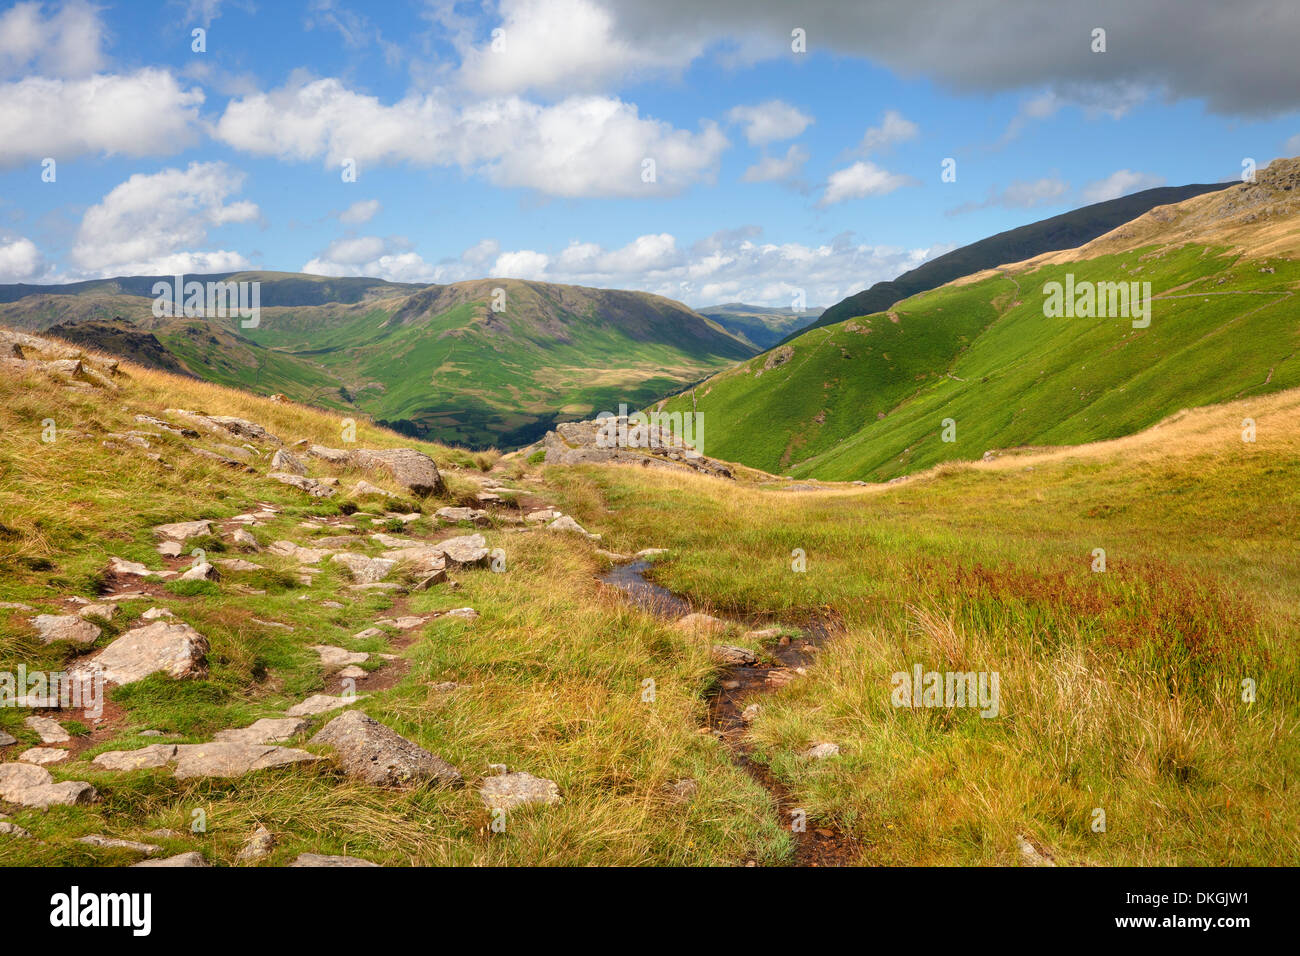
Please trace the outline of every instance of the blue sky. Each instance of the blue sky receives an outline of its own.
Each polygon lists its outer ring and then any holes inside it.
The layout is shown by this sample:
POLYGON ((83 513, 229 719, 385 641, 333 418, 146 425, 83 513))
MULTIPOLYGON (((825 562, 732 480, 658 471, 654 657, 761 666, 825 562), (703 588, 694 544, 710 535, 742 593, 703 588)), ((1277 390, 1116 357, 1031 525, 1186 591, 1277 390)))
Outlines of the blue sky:
POLYGON ((823 306, 967 242, 1094 201, 1153 186, 1235 179, 1243 162, 1300 153, 1300 16, 1286 0, 1215 4, 1205 0, 1100 0, 1085 10, 1028 0, 851 4, 664 0, 503 0, 499 3, 174 0, 159 2, 0 4, 0 282, 59 282, 111 275, 267 269, 433 282, 504 276, 650 290, 698 305, 735 300, 789 306, 795 294, 823 306), (956 159, 956 182, 941 181, 941 162, 956 159), (206 29, 204 53, 191 50, 195 28, 206 29), (1106 29, 1106 51, 1093 51, 1095 28, 1106 29), (807 51, 791 50, 794 30, 804 30, 807 51), (340 174, 349 158, 359 170, 355 183, 340 174), (654 182, 643 181, 646 159, 654 159, 654 182))

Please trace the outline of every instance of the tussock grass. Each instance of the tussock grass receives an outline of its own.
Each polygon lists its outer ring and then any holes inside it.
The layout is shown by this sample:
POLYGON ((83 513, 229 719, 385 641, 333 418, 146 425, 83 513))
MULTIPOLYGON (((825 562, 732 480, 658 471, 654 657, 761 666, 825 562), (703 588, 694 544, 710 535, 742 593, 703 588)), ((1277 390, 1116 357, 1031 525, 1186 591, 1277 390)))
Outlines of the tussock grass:
POLYGON ((667 547, 654 572, 660 582, 702 604, 763 620, 832 619, 843 632, 823 646, 808 674, 767 699, 751 733, 760 755, 813 818, 834 819, 860 837, 864 864, 1016 864, 1016 837, 1023 834, 1065 864, 1254 865, 1294 863, 1300 853, 1300 815, 1292 793, 1300 766, 1300 651, 1300 570, 1293 543, 1300 531, 1300 392, 1292 391, 1177 414, 1144 433, 1096 445, 1025 452, 986 463, 945 463, 902 484, 799 492, 627 468, 548 470, 578 520, 605 531, 610 548, 667 547), (1000 715, 988 720, 966 707, 896 708, 891 701, 892 676, 919 663, 927 670, 999 673, 1000 715), (812 742, 839 742, 841 756, 813 762, 799 756, 812 742), (1240 439, 1246 416, 1259 424, 1255 444, 1240 439), (1092 572, 1093 549, 1107 551, 1106 573, 1092 572), (806 551, 807 572, 791 571, 794 548, 806 551), (1255 704, 1242 700, 1242 680, 1257 684, 1255 704), (1105 832, 1092 829, 1097 809, 1105 812, 1105 832))
MULTIPOLYGON (((327 561, 309 586, 298 583, 296 562, 260 552, 261 572, 226 572, 218 583, 174 584, 145 599, 124 601, 97 647, 135 623, 150 606, 166 607, 209 639, 208 676, 179 682, 155 676, 112 692, 107 724, 77 758, 49 767, 57 779, 87 779, 101 792, 102 803, 40 811, 8 810, 37 840, 0 840, 0 864, 127 864, 138 856, 75 844, 76 835, 105 833, 158 844, 171 854, 198 849, 213 863, 232 864, 243 841, 261 824, 278 835, 272 863, 286 863, 301 852, 346 853, 389 865, 482 864, 580 865, 643 864, 721 865, 786 859, 790 839, 777 826, 768 793, 731 764, 721 743, 699 731, 703 692, 713 677, 706 649, 628 607, 594 580, 601 563, 588 542, 574 536, 487 528, 488 545, 506 550, 507 572, 453 571, 461 587, 411 594, 402 613, 424 613, 471 605, 482 615, 475 623, 440 618, 413 632, 357 641, 351 636, 398 610, 389 595, 347 593, 345 573, 327 561), (400 650, 410 668, 399 682, 356 705, 463 770, 466 788, 383 791, 355 784, 327 762, 264 772, 233 781, 178 781, 166 770, 104 773, 88 763, 97 753, 154 742, 138 732, 156 728, 185 743, 209 740, 215 731, 275 715, 314 692, 339 693, 310 647, 318 642, 377 653, 400 650), (564 802, 511 812, 504 834, 489 831, 490 815, 474 791, 492 762, 556 780, 564 802), (685 776, 699 781, 699 793, 689 805, 672 803, 664 789, 685 776), (641 700, 645 679, 655 681, 655 702, 641 700), (175 839, 145 836, 157 827, 178 831, 175 839), (432 686, 451 679, 466 685, 447 693, 432 686), (198 810, 206 816, 206 831, 190 832, 198 810)), ((66 595, 98 595, 110 554, 161 568, 150 527, 163 522, 233 516, 265 502, 283 508, 282 516, 252 530, 263 546, 282 537, 308 544, 315 534, 297 526, 309 515, 339 514, 348 502, 312 500, 291 488, 193 456, 172 436, 149 440, 173 469, 163 469, 140 449, 111 450, 101 444, 107 433, 156 429, 133 421, 138 412, 174 421, 167 407, 253 419, 284 439, 340 446, 340 419, 303 406, 283 404, 125 364, 120 392, 68 390, 44 377, 0 377, 0 599, 67 613, 66 595), (52 444, 40 441, 42 421, 53 418, 60 436, 52 444)), ((22 612, 0 611, 0 669, 61 669, 87 648, 38 644, 22 612)), ((477 488, 454 469, 490 469, 498 458, 424 444, 358 423, 359 446, 417 446, 447 469, 449 496, 418 503, 426 513, 477 488)), ((427 533, 437 527, 427 516, 410 525, 357 516, 360 532, 427 533)), ((0 708, 0 726, 21 740, 5 757, 37 742, 16 708, 0 708)), ((313 475, 330 473, 313 460, 313 475)))

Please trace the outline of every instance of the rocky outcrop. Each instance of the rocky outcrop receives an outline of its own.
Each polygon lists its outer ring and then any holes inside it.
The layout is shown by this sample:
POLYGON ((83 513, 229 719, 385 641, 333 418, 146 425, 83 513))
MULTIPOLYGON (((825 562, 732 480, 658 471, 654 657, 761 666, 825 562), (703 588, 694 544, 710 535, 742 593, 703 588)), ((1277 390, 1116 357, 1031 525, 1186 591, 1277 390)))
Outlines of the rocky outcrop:
POLYGON ((626 418, 563 423, 544 436, 545 463, 549 465, 572 465, 588 463, 618 463, 696 472, 724 478, 734 478, 732 467, 726 463, 706 457, 666 429, 656 424, 642 426, 640 430, 626 418))
POLYGON ((283 445, 283 441, 259 424, 232 416, 206 415, 179 409, 167 409, 166 414, 180 416, 198 424, 217 435, 277 446, 283 445))

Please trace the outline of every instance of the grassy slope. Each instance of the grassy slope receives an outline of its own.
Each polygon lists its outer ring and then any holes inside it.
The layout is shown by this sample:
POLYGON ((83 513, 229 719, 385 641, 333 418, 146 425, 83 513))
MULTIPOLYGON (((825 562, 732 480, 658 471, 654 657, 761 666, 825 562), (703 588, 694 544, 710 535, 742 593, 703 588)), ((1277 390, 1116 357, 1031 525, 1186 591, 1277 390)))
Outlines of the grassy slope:
POLYGON ((649 544, 671 549, 655 577, 703 606, 781 623, 828 616, 844 626, 805 677, 765 702, 752 732, 761 756, 813 818, 835 817, 862 839, 862 862, 877 864, 1013 864, 1019 862, 1016 836, 1021 833, 1067 864, 1292 864, 1300 853, 1300 807, 1292 793, 1300 768, 1300 649, 1300 568, 1293 545, 1300 531, 1300 390, 1182 413, 1150 430, 1109 443, 1010 455, 988 463, 948 463, 900 485, 795 492, 628 469, 551 471, 576 515, 618 549, 649 544), (999 671, 1002 715, 989 721, 966 709, 903 710, 890 705, 890 675, 920 662, 928 669, 999 671), (816 740, 842 746, 839 758, 811 762, 797 755, 816 740), (1258 682, 1258 703, 1243 704, 1240 686, 1246 676, 1258 682), (1241 423, 1246 416, 1258 421, 1258 442, 1242 442, 1241 423), (1089 570, 1097 547, 1107 551, 1107 572, 1089 570), (791 571, 795 547, 807 553, 807 572, 791 571), (1098 806, 1108 815, 1104 834, 1091 830, 1098 806))
POLYGON ((467 300, 430 309, 409 307, 424 294, 361 299, 361 287, 336 288, 312 277, 268 276, 264 284, 261 326, 245 329, 232 320, 154 320, 149 299, 109 294, 100 282, 81 295, 47 295, 0 305, 0 313, 21 327, 40 330, 55 320, 119 316, 144 324, 194 374, 208 381, 267 394, 278 392, 306 403, 372 417, 442 441, 475 447, 523 445, 539 437, 553 421, 589 416, 625 403, 633 408, 699 379, 755 350, 714 323, 660 297, 500 280, 509 293, 510 308, 501 316, 486 309, 493 282, 474 283, 467 300), (296 295, 314 304, 275 305, 296 295), (343 297, 338 302, 314 303, 332 293, 343 297))
MULTIPOLYGON (((1119 436, 1143 428, 1176 410, 1300 385, 1293 287, 1300 276, 1300 262, 1269 259, 1273 273, 1260 273, 1261 263, 1190 244, 1175 250, 1140 250, 946 286, 902 302, 887 315, 870 316, 811 331, 791 342, 792 360, 756 375, 768 358, 759 357, 696 388, 697 409, 705 414, 708 453, 767 469, 828 479, 886 479, 946 460, 978 458, 985 450, 1028 444, 1070 444, 1119 436), (1135 331, 1127 319, 1046 319, 1042 314, 1042 286, 1069 271, 1080 281, 1150 280, 1155 297, 1151 327, 1135 331), (940 440, 945 418, 956 421, 956 442, 940 440)), ((690 395, 669 401, 668 410, 690 410, 690 395)))
MULTIPOLYGON (((258 823, 280 835, 273 863, 284 863, 300 852, 348 853, 390 864, 711 864, 781 859, 789 842, 772 821, 762 789, 728 762, 720 744, 697 732, 701 694, 712 672, 705 651, 663 625, 631 611, 594 581, 602 560, 567 536, 487 529, 488 544, 507 551, 508 572, 462 571, 459 591, 437 588, 409 597, 410 613, 473 605, 483 617, 470 625, 450 618, 430 623, 402 653, 412 662, 408 676, 361 707, 464 770, 466 790, 379 791, 356 785, 324 765, 268 772, 233 784, 174 780, 168 772, 98 773, 86 762, 97 753, 146 743, 137 731, 154 727, 199 743, 220 729, 272 714, 316 691, 335 693, 310 646, 321 642, 374 653, 394 649, 395 632, 359 643, 350 636, 392 612, 388 596, 347 592, 338 569, 327 562, 311 586, 298 585, 290 562, 259 554, 266 571, 228 574, 219 584, 172 585, 163 598, 125 602, 98 645, 129 627, 151 605, 164 605, 209 637, 211 673, 206 680, 148 680, 114 692, 106 724, 79 758, 50 767, 57 779, 89 779, 104 797, 100 804, 41 812, 6 809, 37 840, 0 840, 0 864, 127 863, 137 856, 75 844, 73 837, 97 832, 144 840, 151 829, 170 828, 186 835, 160 841, 170 853, 199 849, 214 863, 228 863, 258 823), (473 786, 498 761, 556 780, 565 798, 560 807, 512 812, 506 834, 494 835, 473 786), (674 806, 662 794, 665 784, 688 775, 700 781, 700 795, 690 807, 674 806), (640 701, 641 681, 650 674, 657 682, 657 703, 651 711, 640 701), (206 810, 208 833, 189 834, 191 812, 206 810), (430 686, 450 679, 471 685, 453 693, 435 693, 430 686), (291 633, 256 621, 290 623, 291 633)), ((24 601, 46 612, 64 611, 63 596, 95 596, 110 553, 159 567, 150 528, 159 522, 236 515, 263 501, 283 506, 284 516, 255 531, 262 541, 309 539, 298 525, 306 515, 337 513, 339 501, 311 501, 293 489, 191 457, 171 438, 154 445, 176 468, 166 472, 134 451, 112 452, 100 445, 104 433, 139 427, 132 416, 177 407, 252 418, 282 436, 338 445, 338 417, 130 366, 131 381, 120 394, 65 390, 40 377, 0 376, 0 426, 8 437, 0 452, 0 601, 24 601), (41 421, 53 417, 63 435, 51 445, 40 441, 41 421)), ((0 670, 61 668, 76 652, 65 645, 41 646, 20 613, 0 610, 0 670)), ((416 443, 362 423, 357 439, 364 446, 420 446, 446 468, 452 495, 423 508, 458 502, 472 486, 454 469, 477 467, 467 453, 416 443)), ((37 742, 15 709, 0 709, 0 727, 19 738, 5 760, 37 742)), ((423 534, 436 525, 424 517, 408 530, 423 534)))

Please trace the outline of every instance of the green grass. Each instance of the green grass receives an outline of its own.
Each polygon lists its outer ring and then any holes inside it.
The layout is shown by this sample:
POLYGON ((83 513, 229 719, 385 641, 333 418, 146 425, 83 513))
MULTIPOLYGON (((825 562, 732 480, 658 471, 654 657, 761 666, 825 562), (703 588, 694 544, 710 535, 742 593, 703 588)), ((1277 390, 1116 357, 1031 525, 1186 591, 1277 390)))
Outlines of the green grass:
MULTIPOLYGON (((258 553, 263 572, 225 572, 220 581, 167 583, 158 596, 123 602, 96 649, 134 625, 149 606, 165 607, 209 640, 207 676, 182 681, 156 676, 112 690, 104 724, 94 725, 88 750, 49 769, 58 780, 88 780, 100 791, 100 803, 45 812, 4 807, 36 840, 0 839, 0 865, 125 865, 138 856, 76 844, 76 836, 99 832, 159 844, 170 854, 199 849, 211 863, 228 864, 259 824, 277 834, 272 864, 286 864, 301 852, 346 853, 390 865, 728 865, 786 860, 791 841, 777 824, 767 793, 730 761, 722 744, 699 731, 703 694, 714 676, 705 648, 630 608, 595 581, 603 562, 588 543, 541 531, 524 535, 490 526, 487 542, 508 552, 508 572, 453 571, 459 590, 442 586, 404 598, 348 592, 342 570, 326 561, 309 586, 298 583, 295 562, 258 553), (348 779, 329 761, 246 776, 236 781, 178 781, 167 771, 104 772, 89 763, 99 753, 156 742, 138 732, 157 729, 179 742, 204 742, 219 730, 275 715, 313 693, 339 693, 310 647, 321 642, 381 654, 401 648, 405 676, 358 706, 462 770, 465 789, 377 790, 348 779), (564 802, 510 813, 505 833, 494 833, 476 787, 495 762, 555 780, 564 802), (384 636, 358 641, 351 636, 384 617, 465 607, 481 612, 475 623, 442 618, 404 636, 385 626, 384 636), (699 780, 699 793, 690 804, 674 804, 664 791, 683 776, 699 780), (642 681, 656 681, 655 703, 641 701, 642 681), (451 679, 466 685, 450 693, 432 686, 451 679), (179 838, 148 837, 158 827, 179 831, 179 838), (195 811, 202 811, 207 829, 191 832, 195 811)), ((166 471, 135 451, 113 452, 100 444, 100 435, 134 427, 133 414, 179 406, 255 419, 289 440, 329 441, 338 419, 300 406, 277 404, 170 376, 133 369, 121 393, 64 390, 45 379, 0 377, 0 425, 11 438, 0 451, 0 508, 7 529, 0 539, 0 600, 24 601, 44 612, 62 610, 65 595, 96 596, 111 553, 161 569, 151 528, 161 522, 237 515, 265 502, 284 508, 281 515, 253 532, 263 544, 285 537, 307 545, 322 535, 297 527, 308 515, 338 515, 340 503, 312 501, 291 488, 190 456, 179 439, 161 438, 154 446, 174 468, 166 471), (52 416, 66 432, 51 445, 40 442, 41 421, 52 416)), ((0 669, 62 670, 87 648, 38 644, 22 613, 0 611, 0 669)), ((457 468, 478 472, 496 459, 415 443, 439 460, 453 486, 466 482, 457 468)), ((37 742, 18 709, 0 707, 0 727, 19 738, 5 760, 37 742)), ((438 526, 427 516, 409 525, 353 515, 362 533, 381 528, 422 536, 438 526)), ((393 434, 365 427, 358 443, 384 446, 413 444, 393 434)), ((420 503, 428 513, 453 498, 420 503)))
MULTIPOLYGON (((901 302, 890 313, 867 316, 812 331, 793 341, 790 361, 757 374, 767 359, 758 357, 695 388, 694 399, 705 420, 706 453, 797 478, 884 480, 954 459, 977 460, 986 450, 1031 445, 1068 445, 1128 435, 1178 410, 1300 386, 1299 342, 1292 289, 1300 275, 1300 262, 1269 260, 1276 273, 1261 273, 1259 262, 1192 245, 1174 250, 1141 250, 943 287, 901 302), (1068 271, 1079 281, 1151 281, 1154 298, 1150 328, 1132 329, 1130 319, 1045 318, 1042 312, 1044 283, 1061 280, 1068 271), (955 423, 955 442, 943 441, 946 419, 955 423)), ((669 401, 667 410, 691 411, 691 395, 669 401)))
POLYGON ((605 545, 618 551, 649 545, 671 549, 655 566, 655 579, 704 607, 767 622, 831 620, 843 630, 820 651, 809 674, 765 701, 751 732, 758 754, 814 819, 834 820, 860 838, 864 864, 1014 864, 1017 834, 1029 837, 1064 863, 1103 865, 1289 865, 1300 855, 1300 819, 1291 793, 1300 767, 1300 651, 1300 572, 1292 543, 1300 532, 1300 394, 1293 392, 1204 410, 1116 444, 1013 457, 988 465, 947 465, 900 486, 802 493, 630 469, 549 470, 580 522, 605 532, 605 545), (920 663, 927 669, 999 672, 1002 714, 989 720, 966 708, 901 709, 891 706, 891 675, 920 663), (842 756, 817 763, 798 756, 812 741, 839 742, 842 756), (1267 437, 1252 445, 1239 439, 1241 418, 1255 416, 1267 437), (1249 677, 1259 686, 1256 704, 1242 702, 1241 681, 1249 677), (1106 573, 1091 571, 1094 548, 1107 551, 1106 573), (791 571, 795 547, 807 554, 807 572, 791 571), (1091 829, 1096 807, 1106 812, 1106 832, 1091 829))

